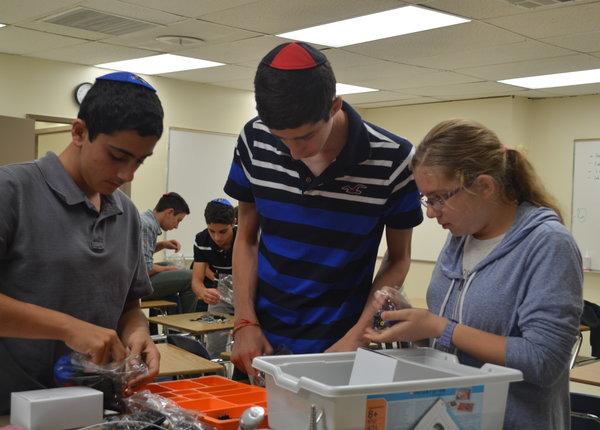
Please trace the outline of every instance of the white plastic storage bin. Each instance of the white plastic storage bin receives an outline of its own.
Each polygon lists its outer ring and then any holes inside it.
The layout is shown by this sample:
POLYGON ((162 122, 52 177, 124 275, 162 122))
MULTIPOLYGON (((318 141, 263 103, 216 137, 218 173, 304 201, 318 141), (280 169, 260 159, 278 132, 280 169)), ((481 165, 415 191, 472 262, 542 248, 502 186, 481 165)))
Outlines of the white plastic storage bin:
MULTIPOLYGON (((356 353, 337 353, 258 357, 252 362, 255 368, 264 372, 268 398, 269 424, 274 430, 352 430, 356 429, 383 430, 502 429, 509 382, 522 381, 522 375, 520 371, 486 363, 481 369, 459 364, 456 356, 428 348, 411 349, 387 350, 385 355, 393 355, 398 361, 392 383, 349 384, 356 353)), ((378 366, 373 366, 373 376, 378 374, 378 366)))

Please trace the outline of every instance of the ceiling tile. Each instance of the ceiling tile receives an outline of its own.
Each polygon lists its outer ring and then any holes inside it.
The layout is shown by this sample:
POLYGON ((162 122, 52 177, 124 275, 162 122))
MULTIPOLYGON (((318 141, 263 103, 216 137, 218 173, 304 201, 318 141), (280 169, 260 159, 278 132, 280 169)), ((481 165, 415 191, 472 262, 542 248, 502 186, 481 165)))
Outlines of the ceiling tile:
POLYGON ((372 108, 389 107, 406 105, 421 104, 429 103, 438 102, 439 100, 429 97, 411 97, 411 98, 399 100, 378 102, 364 103, 356 104, 357 107, 366 108, 372 108))
POLYGON ((520 89, 512 86, 494 82, 477 82, 451 85, 442 85, 417 88, 411 88, 410 92, 415 95, 426 96, 442 99, 450 99, 454 97, 463 98, 467 96, 472 97, 480 96, 487 97, 491 96, 510 95, 514 92, 520 89))
POLYGON ((252 82, 255 73, 254 69, 232 65, 221 66, 177 72, 165 74, 161 75, 161 76, 190 81, 209 83, 213 83, 236 80, 240 80, 244 79, 252 82))
POLYGON ((594 94, 600 94, 600 83, 593 83, 595 84, 575 85, 573 86, 563 87, 550 88, 547 90, 562 96, 572 96, 594 94))
POLYGON ((245 4, 256 2, 258 0, 204 0, 200 1, 196 0, 171 0, 167 1, 163 0, 121 0, 127 3, 133 4, 187 17, 197 17, 206 14, 225 10, 241 6, 245 4))
POLYGON ((88 42, 83 44, 55 49, 44 49, 28 54, 33 57, 43 58, 57 61, 72 62, 76 62, 80 64, 93 65, 110 62, 156 55, 156 52, 120 46, 117 46, 99 42, 88 42))
POLYGON ((152 23, 165 25, 174 23, 185 19, 178 15, 168 13, 153 9, 127 3, 117 0, 85 0, 80 3, 80 6, 90 8, 99 11, 152 23))
POLYGON ((254 92, 253 81, 252 79, 243 79, 241 80, 236 80, 224 82, 215 83, 214 85, 243 90, 254 92))
POLYGON ((326 56, 335 71, 341 69, 350 68, 377 63, 383 63, 384 61, 364 55, 354 53, 346 51, 342 48, 326 48, 321 50, 326 56))
POLYGON ((557 36, 548 38, 542 39, 543 42, 554 45, 581 52, 591 52, 598 51, 600 44, 600 30, 595 32, 581 33, 557 36))
POLYGON ((555 89, 548 89, 546 90, 529 90, 515 91, 515 95, 517 96, 529 98, 545 98, 554 97, 558 96, 558 94, 552 91, 555 89))
POLYGON ((179 54, 194 57, 231 64, 237 64, 249 62, 256 60, 256 64, 261 59, 272 49, 286 40, 271 36, 262 36, 254 38, 231 42, 204 46, 196 48, 180 51, 179 54))
POLYGON ((66 10, 76 6, 81 0, 27 0, 27 7, 24 7, 24 0, 2 0, 0 3, 0 23, 10 24, 25 21, 29 21, 38 18, 43 17, 57 13, 63 10, 66 10))
POLYGON ((439 71, 420 67, 396 63, 390 61, 376 60, 372 60, 371 64, 364 65, 353 67, 334 67, 334 71, 338 80, 342 82, 348 82, 361 83, 375 81, 388 78, 402 79, 402 80, 414 78, 424 75, 438 72, 439 71))
POLYGON ((534 10, 526 14, 491 19, 487 21, 494 25, 534 38, 539 39, 554 36, 596 31, 600 30, 600 3, 596 3, 586 4, 575 4, 554 8, 542 10, 534 10))
POLYGON ((408 3, 416 4, 461 16, 476 19, 480 19, 525 13, 528 9, 514 5, 505 0, 463 0, 459 1, 453 0, 404 0, 408 3))
POLYGON ((257 33, 233 28, 194 19, 189 19, 185 21, 158 28, 151 29, 129 35, 114 37, 104 40, 113 44, 154 50, 164 52, 176 52, 195 48, 216 43, 231 42, 261 36, 257 33), (156 37, 166 35, 190 36, 204 40, 197 45, 172 45, 157 41, 156 37))
POLYGON ((396 0, 371 0, 367 1, 361 0, 305 0, 301 1, 281 0, 262 0, 218 12, 205 14, 202 18, 212 22, 269 34, 276 34, 368 14, 403 6, 396 0))
POLYGON ((447 53, 430 57, 411 59, 409 63, 421 66, 449 70, 454 70, 469 67, 498 64, 541 58, 556 57, 572 54, 572 51, 531 40, 527 40, 516 43, 496 46, 492 49, 485 47, 459 52, 447 53))
POLYGON ((0 29, 0 52, 14 54, 28 54, 32 52, 37 51, 80 44, 84 42, 84 40, 41 32, 12 26, 8 26, 0 29))
POLYGON ((43 32, 89 40, 100 40, 108 38, 109 35, 93 31, 89 31, 71 27, 64 26, 42 21, 28 21, 19 23, 18 27, 41 31, 43 32))
POLYGON ((461 73, 493 81, 505 79, 557 73, 580 70, 600 68, 600 59, 586 54, 575 54, 573 55, 543 59, 510 63, 472 68, 457 69, 461 73))
POLYGON ((401 94, 396 92, 386 91, 379 91, 375 92, 372 92, 356 94, 350 94, 340 96, 351 104, 357 104, 388 101, 399 100, 405 99, 414 97, 411 95, 401 94))
POLYGON ((470 22, 462 24, 426 31, 344 47, 345 50, 382 59, 392 60, 401 63, 405 63, 415 58, 420 58, 465 51, 471 49, 488 48, 511 43, 522 42, 526 38, 481 22, 470 22))
MULTIPOLYGON (((412 73, 383 78, 376 78, 366 79, 362 81, 357 81, 357 84, 363 85, 368 87, 392 90, 400 90, 423 87, 459 84, 480 81, 480 79, 467 76, 452 72, 432 72, 428 73, 412 73)), ((412 90, 407 91, 413 94, 412 90)))

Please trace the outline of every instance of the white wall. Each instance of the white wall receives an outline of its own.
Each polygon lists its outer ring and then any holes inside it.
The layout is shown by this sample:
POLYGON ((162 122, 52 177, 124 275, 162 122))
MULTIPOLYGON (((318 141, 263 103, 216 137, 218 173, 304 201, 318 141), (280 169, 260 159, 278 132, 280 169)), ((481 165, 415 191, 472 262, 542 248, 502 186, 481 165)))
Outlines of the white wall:
MULTIPOLYGON (((238 133, 245 122, 255 115, 253 94, 249 92, 165 78, 149 76, 145 78, 156 87, 165 111, 165 131, 153 154, 139 170, 132 185, 132 198, 140 210, 153 207, 161 195, 165 192, 167 167, 167 143, 169 127, 177 127, 227 133, 238 133)), ((30 58, 0 53, 0 115, 23 117, 27 114, 35 114, 58 117, 75 118, 78 110, 72 92, 77 84, 85 81, 92 82, 96 77, 111 71, 85 66, 30 58)))

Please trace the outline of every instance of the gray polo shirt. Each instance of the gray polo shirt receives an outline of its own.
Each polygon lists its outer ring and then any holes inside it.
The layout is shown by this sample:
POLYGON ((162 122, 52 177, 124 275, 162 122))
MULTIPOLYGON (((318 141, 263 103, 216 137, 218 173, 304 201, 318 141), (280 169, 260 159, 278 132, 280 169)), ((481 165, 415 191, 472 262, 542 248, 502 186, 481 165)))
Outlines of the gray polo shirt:
POLYGON ((140 214, 141 228, 142 250, 144 257, 144 261, 149 274, 152 269, 153 265, 153 256, 155 252, 157 241, 157 237, 161 234, 162 230, 152 210, 149 209, 145 212, 140 214))
MULTIPOLYGON (((102 197, 99 213, 65 170, 55 154, 49 153, 38 161, 0 167, 0 293, 19 300, 59 311, 99 326, 115 329, 127 301, 140 298, 151 293, 152 289, 142 257, 139 214, 132 202, 120 191, 102 197)), ((68 352, 64 343, 56 341, 0 338, 0 414, 7 411, 10 391, 28 390, 43 386, 53 386, 53 365, 60 356, 68 352)))

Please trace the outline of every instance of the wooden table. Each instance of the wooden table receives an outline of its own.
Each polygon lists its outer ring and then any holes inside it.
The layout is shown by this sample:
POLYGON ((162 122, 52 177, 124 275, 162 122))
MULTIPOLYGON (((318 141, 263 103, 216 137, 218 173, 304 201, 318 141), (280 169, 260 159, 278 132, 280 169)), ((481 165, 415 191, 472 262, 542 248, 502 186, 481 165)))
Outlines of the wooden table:
POLYGON ((233 329, 234 325, 234 317, 231 315, 219 314, 207 312, 195 312, 197 313, 178 314, 163 316, 148 317, 148 320, 153 323, 159 324, 172 329, 197 335, 202 335, 213 332, 233 329), (227 318, 224 322, 207 323, 196 319, 209 314, 216 315, 221 315, 227 318))
POLYGON ((573 368, 570 372, 570 380, 576 382, 587 384, 591 385, 600 386, 600 360, 597 360, 593 363, 580 366, 573 368))
POLYGON ((169 308, 176 307, 178 303, 174 302, 165 300, 148 300, 146 301, 142 300, 140 305, 141 309, 156 309, 161 310, 169 308))
POLYGON ((173 376, 223 372, 224 369, 222 365, 212 362, 171 344, 161 343, 156 345, 161 355, 159 376, 173 376))

